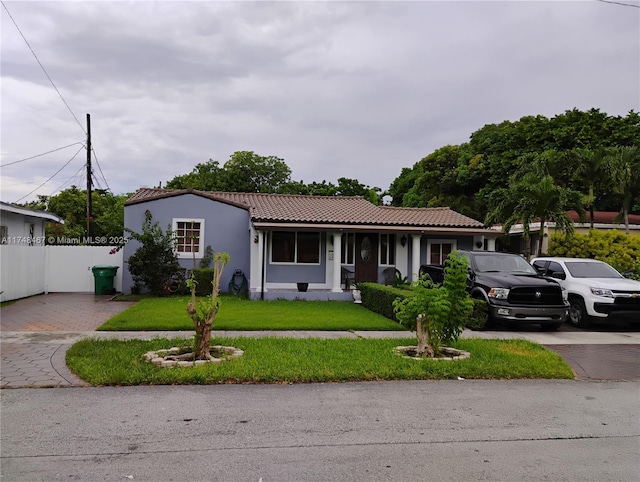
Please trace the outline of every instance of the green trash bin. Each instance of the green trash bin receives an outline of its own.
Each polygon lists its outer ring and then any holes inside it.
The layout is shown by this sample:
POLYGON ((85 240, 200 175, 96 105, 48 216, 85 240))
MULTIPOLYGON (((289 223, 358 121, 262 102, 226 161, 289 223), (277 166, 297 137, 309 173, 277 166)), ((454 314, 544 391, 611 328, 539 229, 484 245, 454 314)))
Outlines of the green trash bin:
POLYGON ((115 294, 114 279, 119 266, 97 265, 92 267, 92 271, 94 276, 95 295, 115 294))

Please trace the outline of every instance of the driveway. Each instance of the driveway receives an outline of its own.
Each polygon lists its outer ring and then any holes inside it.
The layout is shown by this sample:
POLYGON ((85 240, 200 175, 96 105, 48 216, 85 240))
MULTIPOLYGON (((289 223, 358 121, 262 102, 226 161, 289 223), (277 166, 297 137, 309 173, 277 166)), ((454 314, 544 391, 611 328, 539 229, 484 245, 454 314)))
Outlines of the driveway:
MULTIPOLYGON (((110 296, 95 296, 91 294, 56 293, 28 298, 0 308, 0 388, 87 386, 84 382, 70 372, 65 363, 65 354, 68 347, 79 339, 89 336, 97 336, 107 338, 150 338, 158 336, 168 337, 184 335, 170 332, 95 332, 96 328, 112 316, 126 309, 134 303, 110 301, 110 296)), ((623 332, 616 329, 601 329, 597 331, 582 331, 566 326, 555 332, 542 332, 535 328, 527 327, 515 330, 473 332, 465 330, 462 337, 499 338, 522 338, 537 342, 558 353, 570 364, 578 380, 640 380, 640 332, 623 332)), ((306 337, 310 336, 331 338, 344 337, 406 337, 406 332, 225 332, 219 334, 226 336, 283 336, 306 337)))

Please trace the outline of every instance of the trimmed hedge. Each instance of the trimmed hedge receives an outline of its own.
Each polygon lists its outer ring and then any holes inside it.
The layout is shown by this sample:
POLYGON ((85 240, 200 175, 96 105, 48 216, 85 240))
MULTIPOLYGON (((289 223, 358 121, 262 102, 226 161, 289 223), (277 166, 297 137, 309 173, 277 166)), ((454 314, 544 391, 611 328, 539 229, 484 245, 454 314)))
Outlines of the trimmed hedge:
POLYGON ((549 251, 549 256, 580 258, 591 258, 606 262, 622 273, 632 270, 635 278, 640 278, 640 236, 632 236, 616 230, 605 231, 591 230, 587 235, 575 234, 571 236, 556 234, 551 237, 549 251))
POLYGON ((474 330, 481 330, 485 328, 488 320, 488 304, 484 300, 476 299, 472 299, 473 303, 473 310, 469 319, 465 324, 465 327, 474 330))
MULTIPOLYGON (((393 309, 393 301, 398 298, 404 299, 408 297, 413 296, 413 292, 409 289, 396 288, 375 283, 359 283, 358 288, 361 293, 361 297, 363 306, 372 311, 380 314, 394 321, 398 321, 393 309)), ((488 318, 488 307, 486 302, 482 300, 473 299, 473 310, 471 316, 465 323, 465 327, 474 330, 480 330, 485 328, 488 318)))
POLYGON ((398 298, 404 299, 409 296, 413 296, 413 292, 408 289, 397 288, 376 283, 369 282, 367 283, 358 283, 358 288, 361 293, 361 297, 363 306, 372 311, 380 314, 394 321, 398 321, 393 310, 393 301, 398 298))

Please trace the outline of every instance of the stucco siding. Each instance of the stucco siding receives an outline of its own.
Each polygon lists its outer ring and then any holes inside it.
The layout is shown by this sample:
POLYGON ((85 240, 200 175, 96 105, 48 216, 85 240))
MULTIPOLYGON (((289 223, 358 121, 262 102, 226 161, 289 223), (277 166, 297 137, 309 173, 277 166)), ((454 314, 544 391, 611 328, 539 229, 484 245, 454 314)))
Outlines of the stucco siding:
MULTIPOLYGON (((214 252, 219 251, 230 253, 230 261, 221 280, 221 291, 226 292, 228 288, 228 284, 236 269, 240 269, 249 279, 250 263, 250 220, 248 212, 241 208, 191 194, 159 199, 147 202, 125 206, 125 227, 137 232, 141 231, 145 216, 145 211, 149 210, 153 217, 153 222, 158 222, 163 231, 170 227, 174 218, 204 219, 204 236, 202 242, 202 247, 211 246, 214 252)), ((131 240, 124 248, 123 292, 128 293, 133 285, 133 281, 128 270, 127 260, 139 248, 139 243, 131 240)), ((185 268, 193 268, 193 259, 183 258, 178 261, 185 268)), ((196 258, 196 267, 199 267, 200 258, 196 258)))

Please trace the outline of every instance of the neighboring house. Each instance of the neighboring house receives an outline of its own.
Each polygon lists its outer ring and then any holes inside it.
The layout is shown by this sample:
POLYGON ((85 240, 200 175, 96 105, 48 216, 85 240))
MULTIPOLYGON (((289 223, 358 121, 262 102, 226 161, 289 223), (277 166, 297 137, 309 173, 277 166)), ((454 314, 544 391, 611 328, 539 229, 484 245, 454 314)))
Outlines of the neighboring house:
POLYGON ((45 272, 46 267, 45 234, 45 223, 50 222, 64 224, 63 219, 52 213, 32 210, 0 201, 0 263, 1 267, 0 294, 0 300, 5 301, 38 294, 45 291, 45 272))
MULTIPOLYGON (((614 223, 614 219, 620 214, 618 212, 596 211, 594 214, 594 229, 606 231, 614 229, 623 232, 626 230, 624 223, 614 223)), ((523 224, 515 224, 510 230, 506 242, 499 240, 499 243, 508 251, 518 253, 525 253, 525 246, 523 236, 523 224)), ((586 216, 585 222, 580 222, 578 214, 574 211, 567 212, 574 224, 574 229, 576 234, 588 234, 591 228, 589 212, 586 216)), ((530 223, 530 252, 535 253, 538 245, 539 239, 540 222, 530 223)), ((550 236, 556 233, 556 229, 555 222, 550 221, 545 223, 545 233, 542 244, 542 253, 547 253, 549 248, 549 240, 550 236)), ((630 235, 640 235, 640 215, 629 214, 629 225, 630 235)), ((491 228, 498 231, 503 230, 501 225, 496 225, 491 228)))
MULTIPOLYGON (((495 250, 495 238, 501 234, 484 228, 482 223, 446 208, 403 208, 374 205, 361 197, 344 197, 212 192, 142 188, 125 202, 125 227, 139 233, 148 209, 164 231, 168 227, 176 233, 178 257, 181 265, 187 268, 197 266, 208 245, 215 251, 228 251, 231 261, 223 277, 221 289, 225 292, 234 272, 239 269, 247 276, 251 298, 349 299, 351 281, 383 282, 385 269, 398 270, 401 276, 413 280, 417 278, 421 264, 441 264, 449 253, 456 249, 495 250), (308 283, 308 292, 296 293, 297 283, 308 283)), ((124 246, 124 268, 123 291, 128 292, 134 284, 125 263, 140 245, 131 241, 124 246)))

